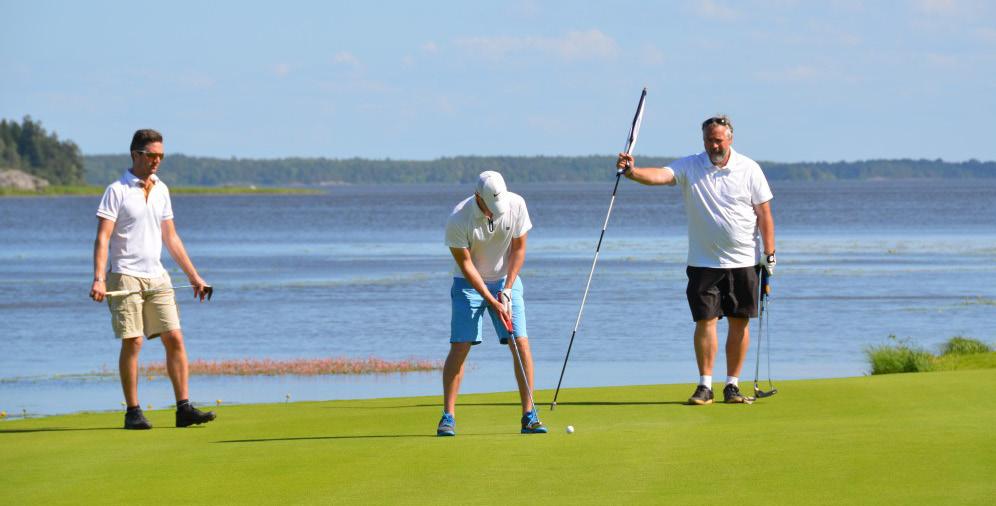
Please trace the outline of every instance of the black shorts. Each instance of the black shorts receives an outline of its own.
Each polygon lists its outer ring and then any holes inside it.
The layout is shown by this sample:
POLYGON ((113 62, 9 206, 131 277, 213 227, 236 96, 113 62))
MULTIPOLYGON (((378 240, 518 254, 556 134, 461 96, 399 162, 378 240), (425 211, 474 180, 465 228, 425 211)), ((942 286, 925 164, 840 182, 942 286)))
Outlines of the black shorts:
POLYGON ((697 321, 724 317, 752 318, 757 316, 758 298, 758 274, 757 267, 748 267, 727 269, 687 266, 686 271, 688 278, 686 294, 693 320, 697 321))

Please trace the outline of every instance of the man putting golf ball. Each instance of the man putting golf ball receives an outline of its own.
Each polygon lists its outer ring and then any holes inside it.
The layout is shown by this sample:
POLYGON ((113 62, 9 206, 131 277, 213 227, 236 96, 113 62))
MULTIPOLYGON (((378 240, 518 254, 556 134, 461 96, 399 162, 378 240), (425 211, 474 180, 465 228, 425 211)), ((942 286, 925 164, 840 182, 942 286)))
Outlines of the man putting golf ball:
POLYGON ((501 344, 507 344, 513 356, 513 366, 522 405, 521 434, 547 433, 547 429, 540 421, 532 400, 533 364, 527 333, 523 286, 519 273, 525 260, 527 232, 532 228, 524 198, 508 191, 501 173, 486 170, 479 175, 474 194, 455 206, 446 224, 445 241, 455 261, 451 291, 452 306, 450 348, 443 370, 444 409, 437 428, 437 436, 455 436, 455 404, 464 371, 464 363, 472 346, 481 343, 484 312, 488 313, 501 344))

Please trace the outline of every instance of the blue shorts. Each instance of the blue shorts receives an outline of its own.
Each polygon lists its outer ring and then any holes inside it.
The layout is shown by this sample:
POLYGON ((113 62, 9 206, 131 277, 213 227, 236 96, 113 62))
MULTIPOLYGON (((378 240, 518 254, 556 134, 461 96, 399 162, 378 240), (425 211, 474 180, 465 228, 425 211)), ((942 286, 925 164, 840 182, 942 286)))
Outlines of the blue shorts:
MULTIPOLYGON (((508 333, 499 317, 491 308, 477 290, 464 278, 454 277, 451 289, 452 308, 451 325, 451 343, 469 342, 476 345, 482 342, 482 321, 485 310, 489 313, 495 330, 501 344, 508 344, 508 333)), ((513 332, 516 338, 527 337, 525 310, 521 277, 517 277, 512 287, 512 310, 513 332)), ((485 283, 490 293, 497 294, 504 288, 504 279, 485 283)))

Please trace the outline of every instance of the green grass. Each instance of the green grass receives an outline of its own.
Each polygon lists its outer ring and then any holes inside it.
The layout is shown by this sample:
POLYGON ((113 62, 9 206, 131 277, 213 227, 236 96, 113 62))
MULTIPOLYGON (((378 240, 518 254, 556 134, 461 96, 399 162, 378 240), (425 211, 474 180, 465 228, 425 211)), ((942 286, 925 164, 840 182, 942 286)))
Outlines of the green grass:
POLYGON ((875 375, 884 374, 918 372, 925 372, 931 370, 934 357, 930 352, 912 344, 907 340, 898 340, 893 334, 888 337, 894 344, 867 347, 865 352, 871 366, 871 374, 875 375))
MULTIPOLYGON (((992 430, 996 404, 990 401, 996 369, 779 382, 780 394, 751 405, 682 406, 692 386, 674 385, 562 390, 556 411, 543 407, 542 416, 552 432, 546 435, 518 435, 517 394, 505 393, 461 396, 457 414, 457 438, 433 437, 440 410, 438 397, 230 406, 218 407, 219 420, 205 426, 174 430, 171 411, 149 412, 156 429, 139 432, 121 431, 122 413, 80 414, 0 423, 0 473, 5 504, 174 504, 178 501, 205 504, 732 504, 991 504, 996 492, 996 431, 992 430), (563 433, 567 424, 576 426, 576 434, 563 433)), ((552 392, 540 391, 539 402, 549 402, 552 392)))
MULTIPOLYGON (((268 187, 219 186, 215 187, 170 187, 170 193, 174 195, 233 195, 260 194, 315 195, 325 193, 319 189, 309 188, 286 188, 268 187)), ((52 185, 40 191, 31 191, 17 190, 10 188, 0 188, 0 197, 6 196, 101 196, 106 188, 98 186, 83 185, 63 186, 52 185)))
POLYGON ((988 344, 977 339, 960 336, 954 336, 941 346, 941 355, 937 356, 920 347, 913 345, 909 339, 897 339, 895 335, 890 335, 889 340, 894 344, 866 347, 865 352, 871 366, 871 374, 875 375, 884 374, 988 368, 996 367, 996 354, 988 344))
POLYGON ((960 336, 956 336, 947 341, 942 347, 942 355, 966 355, 993 352, 992 348, 987 344, 979 340, 960 336))

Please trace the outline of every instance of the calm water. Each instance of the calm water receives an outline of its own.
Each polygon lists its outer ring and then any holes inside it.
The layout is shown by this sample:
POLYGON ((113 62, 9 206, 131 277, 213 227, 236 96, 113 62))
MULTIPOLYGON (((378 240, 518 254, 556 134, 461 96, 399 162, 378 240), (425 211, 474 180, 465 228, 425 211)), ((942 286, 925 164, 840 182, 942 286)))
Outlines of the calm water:
MULTIPOLYGON (((196 359, 325 357, 330 356, 443 359, 448 348, 450 256, 442 241, 444 221, 453 205, 470 193, 469 185, 335 186, 320 196, 174 196, 177 227, 201 274, 217 288, 214 301, 202 305, 180 298, 189 355, 196 359)), ((884 343, 891 333, 930 348, 957 334, 996 342, 996 181, 773 183, 779 264, 769 311, 774 379, 852 376, 866 373, 863 347, 884 343)), ((116 378, 80 380, 55 377, 116 368, 118 345, 111 332, 106 306, 88 300, 97 197, 0 198, 0 408, 12 414, 38 414, 118 408, 121 396, 116 378)), ((692 326, 684 297, 685 218, 679 190, 645 187, 622 182, 565 380, 565 387, 622 384, 694 382, 697 376, 691 342, 692 326)), ((510 185, 527 199, 534 225, 523 276, 539 389, 554 388, 613 185, 606 183, 510 185)), ((440 393, 440 373, 359 377, 191 378, 194 402, 272 402, 286 400, 379 397, 440 393)), ((514 390, 510 356, 487 328, 485 343, 473 350, 463 392, 514 390)), ((143 403, 162 407, 173 401, 168 381, 160 378, 139 385, 143 403)), ((162 346, 153 341, 143 350, 143 361, 162 361, 162 346)), ((754 348, 744 375, 753 378, 754 348)), ((186 278, 167 260, 178 284, 186 278)))

